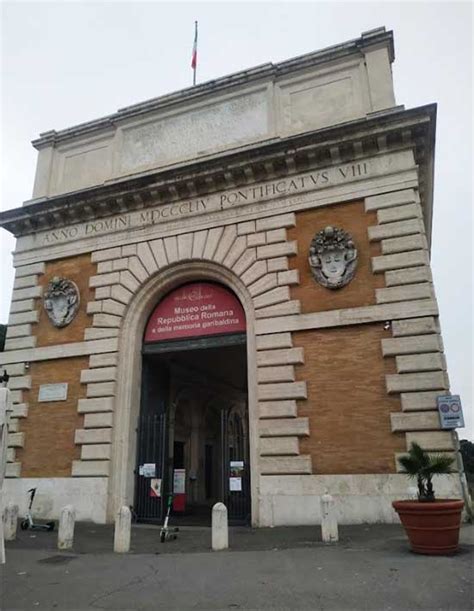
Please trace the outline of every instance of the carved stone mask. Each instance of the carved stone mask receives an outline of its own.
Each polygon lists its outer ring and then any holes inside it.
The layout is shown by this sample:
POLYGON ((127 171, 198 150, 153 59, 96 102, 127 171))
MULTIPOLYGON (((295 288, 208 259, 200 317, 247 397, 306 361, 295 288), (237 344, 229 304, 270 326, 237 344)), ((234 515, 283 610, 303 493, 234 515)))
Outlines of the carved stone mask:
POLYGON ((53 325, 59 328, 66 326, 74 319, 79 307, 80 298, 79 291, 75 283, 69 279, 57 277, 53 277, 49 283, 46 291, 44 295, 44 307, 53 325))
POLYGON ((332 226, 328 226, 316 234, 311 242, 309 256, 309 263, 314 277, 316 281, 327 288, 334 289, 340 288, 348 284, 354 276, 357 264, 357 251, 351 236, 342 229, 332 226))

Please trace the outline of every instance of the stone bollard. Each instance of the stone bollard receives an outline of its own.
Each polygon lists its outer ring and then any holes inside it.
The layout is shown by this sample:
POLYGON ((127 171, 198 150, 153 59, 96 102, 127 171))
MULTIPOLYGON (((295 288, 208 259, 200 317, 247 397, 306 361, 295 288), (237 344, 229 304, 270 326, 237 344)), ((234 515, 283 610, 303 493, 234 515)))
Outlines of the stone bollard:
POLYGON ((120 553, 124 553, 128 552, 130 548, 131 530, 131 512, 128 506, 122 506, 116 515, 114 538, 114 552, 120 553))
POLYGON ((228 539, 228 514, 226 506, 223 503, 219 502, 212 507, 212 550, 217 551, 227 549, 229 548, 228 539))
POLYGON ((323 542, 330 543, 338 541, 338 526, 335 511, 335 506, 333 497, 327 493, 321 497, 321 529, 323 542))
POLYGON ((4 537, 5 541, 11 541, 16 539, 18 519, 18 514, 19 510, 18 506, 10 502, 6 506, 4 512, 4 537))
POLYGON ((58 539, 57 546, 59 550, 67 550, 72 549, 74 537, 75 515, 74 509, 72 505, 68 505, 63 507, 60 514, 58 533, 58 539))

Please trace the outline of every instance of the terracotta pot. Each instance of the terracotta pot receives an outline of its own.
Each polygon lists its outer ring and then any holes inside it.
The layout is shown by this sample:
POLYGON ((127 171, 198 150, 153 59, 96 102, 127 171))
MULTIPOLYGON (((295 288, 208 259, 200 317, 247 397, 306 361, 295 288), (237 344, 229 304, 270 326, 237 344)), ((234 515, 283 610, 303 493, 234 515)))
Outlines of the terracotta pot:
POLYGON ((430 502, 409 501, 411 500, 394 501, 392 505, 398 514, 408 536, 413 551, 420 554, 439 555, 451 554, 457 551, 458 545, 461 515, 465 503, 461 500, 453 500, 447 499, 430 502))

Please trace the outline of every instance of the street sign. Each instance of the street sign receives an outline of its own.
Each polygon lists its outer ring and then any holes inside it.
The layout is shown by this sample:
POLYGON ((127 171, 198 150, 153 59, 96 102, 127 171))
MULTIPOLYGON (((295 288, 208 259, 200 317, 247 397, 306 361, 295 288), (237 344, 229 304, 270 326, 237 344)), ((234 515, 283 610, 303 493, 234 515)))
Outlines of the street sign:
POLYGON ((461 402, 459 395, 439 395, 437 398, 437 403, 440 419, 441 429, 452 429, 464 427, 464 421, 461 402))

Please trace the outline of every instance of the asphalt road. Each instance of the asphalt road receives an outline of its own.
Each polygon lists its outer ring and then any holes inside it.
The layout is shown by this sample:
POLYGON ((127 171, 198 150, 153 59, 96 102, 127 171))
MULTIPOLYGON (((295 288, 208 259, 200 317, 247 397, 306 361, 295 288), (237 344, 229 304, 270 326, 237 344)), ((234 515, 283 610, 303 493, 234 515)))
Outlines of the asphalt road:
POLYGON ((415 555, 408 551, 404 534, 398 526, 342 527, 340 544, 327 546, 318 541, 317 529, 300 528, 246 530, 246 534, 232 534, 233 551, 220 552, 198 551, 210 533, 202 528, 181 533, 181 542, 157 545, 153 528, 134 528, 134 553, 122 555, 112 553, 105 547, 86 550, 87 539, 97 545, 97 532, 80 533, 74 553, 59 553, 50 544, 54 538, 39 537, 27 538, 24 532, 20 540, 7 544, 7 565, 1 568, 1 609, 104 609, 129 610, 152 609, 288 609, 343 610, 467 610, 473 607, 472 577, 473 559, 470 527, 463 527, 460 553, 450 557, 431 557, 415 555), (146 540, 151 547, 145 554, 139 549, 146 540))

